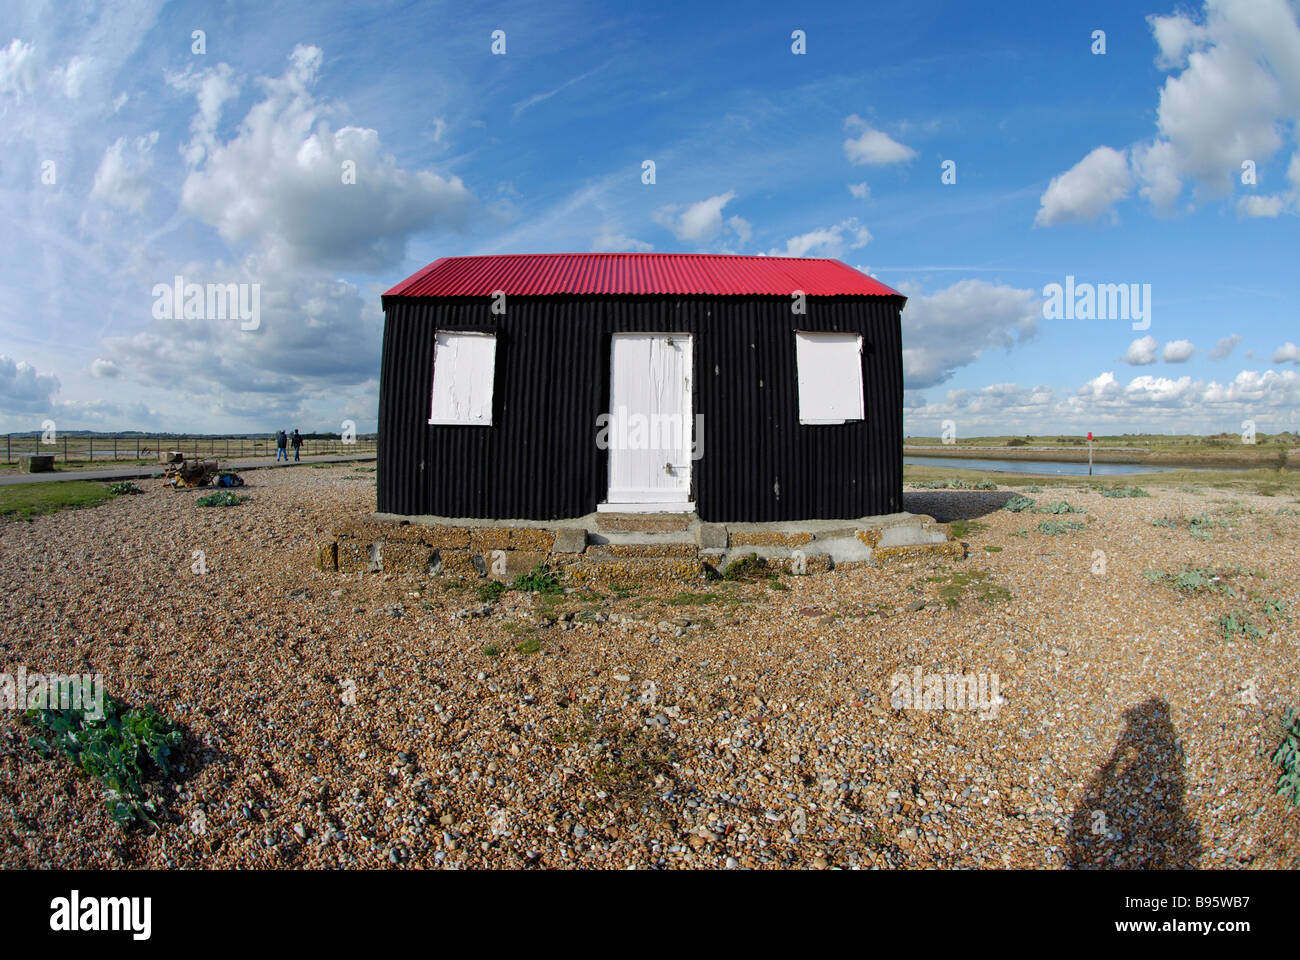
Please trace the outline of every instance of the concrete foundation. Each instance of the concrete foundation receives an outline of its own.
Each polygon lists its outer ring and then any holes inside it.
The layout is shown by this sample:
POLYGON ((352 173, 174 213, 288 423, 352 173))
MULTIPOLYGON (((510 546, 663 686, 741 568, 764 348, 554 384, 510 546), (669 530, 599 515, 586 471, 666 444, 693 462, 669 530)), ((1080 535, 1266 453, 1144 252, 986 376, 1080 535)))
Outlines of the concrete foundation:
POLYGON ((692 514, 595 514, 556 522, 432 517, 404 517, 375 514, 337 528, 329 541, 320 544, 316 562, 321 569, 352 573, 395 573, 420 576, 453 575, 510 582, 540 566, 548 566, 570 584, 663 581, 683 584, 725 575, 732 564, 752 556, 758 558, 757 570, 800 575, 822 573, 838 568, 903 563, 932 557, 965 558, 965 545, 951 540, 946 526, 927 516, 903 513, 855 520, 816 520, 762 524, 706 524, 692 514))

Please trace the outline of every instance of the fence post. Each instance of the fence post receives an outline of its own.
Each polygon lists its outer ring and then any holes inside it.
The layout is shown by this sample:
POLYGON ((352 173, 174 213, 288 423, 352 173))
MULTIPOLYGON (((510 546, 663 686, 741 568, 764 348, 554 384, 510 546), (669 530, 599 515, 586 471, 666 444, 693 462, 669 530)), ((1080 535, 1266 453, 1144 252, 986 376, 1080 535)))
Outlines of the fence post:
POLYGON ((113 441, 113 459, 115 463, 117 456, 117 438, 118 437, 114 436, 113 441))
POLYGON ((137 437, 136 442, 136 454, 135 458, 137 461, 140 460, 140 439, 141 438, 137 437))
POLYGON ((7 434, 6 439, 6 464, 11 463, 11 435, 7 434))
POLYGON ((88 461, 93 464, 93 436, 88 439, 89 446, 88 449, 88 461))
POLYGON ((65 433, 64 447, 65 465, 68 461, 68 448, 67 437, 65 433))

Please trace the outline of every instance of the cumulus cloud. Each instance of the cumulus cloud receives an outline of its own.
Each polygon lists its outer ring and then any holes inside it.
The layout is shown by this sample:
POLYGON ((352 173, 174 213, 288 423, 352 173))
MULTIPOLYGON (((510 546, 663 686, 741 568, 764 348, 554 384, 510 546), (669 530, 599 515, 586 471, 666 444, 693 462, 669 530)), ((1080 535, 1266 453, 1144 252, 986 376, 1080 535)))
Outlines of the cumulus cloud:
MULTIPOLYGON (((1189 183, 1208 198, 1230 194, 1246 161, 1262 168, 1285 144, 1284 136, 1300 113, 1300 8, 1287 0, 1207 0, 1201 20, 1186 12, 1147 18, 1158 50, 1156 65, 1169 73, 1159 94, 1154 135, 1130 151, 1131 176, 1137 180, 1140 195, 1159 212, 1171 212, 1189 183)), ((1235 207, 1242 218, 1276 217, 1285 212, 1300 212, 1300 176, 1295 175, 1289 192, 1242 195, 1235 207)), ((1118 164, 1111 156, 1109 168, 1110 194, 1090 180, 1079 185, 1078 193, 1088 199, 1081 212, 1096 215, 1125 196, 1118 164)), ((1050 223, 1069 218, 1075 207, 1063 201, 1049 208, 1046 193, 1037 223, 1050 223)))
POLYGON ((96 358, 91 364, 90 370, 92 375, 97 378, 115 378, 120 375, 121 370, 117 363, 103 358, 96 358))
POLYGON ((843 149, 846 157, 853 165, 870 165, 877 166, 890 165, 909 161, 917 155, 915 150, 895 140, 885 133, 870 126, 863 118, 855 114, 847 117, 843 124, 847 130, 858 131, 857 136, 847 138, 843 143, 843 149))
POLYGON ((1294 343, 1289 341, 1276 349, 1271 358, 1272 362, 1276 364, 1287 363, 1300 364, 1300 348, 1294 343))
POLYGON ((1040 207, 1034 222, 1041 226, 1050 226, 1061 222, 1094 220, 1111 209, 1129 194, 1132 182, 1126 153, 1104 146, 1095 149, 1068 171, 1053 178, 1040 199, 1040 207))
MULTIPOLYGON (((679 241, 701 245, 711 242, 722 234, 724 227, 723 209, 737 196, 732 190, 689 205, 684 208, 677 204, 663 206, 650 215, 654 221, 672 232, 679 241)), ((749 236, 749 224, 740 217, 732 217, 727 222, 728 228, 738 235, 743 235, 746 241, 749 236)))
POLYGON ((1134 340, 1129 346, 1123 359, 1127 363, 1131 365, 1146 365, 1155 362, 1159 345, 1153 336, 1148 335, 1134 340))
POLYGON ((1189 340, 1184 339, 1167 342, 1163 351, 1163 360, 1168 363, 1179 363, 1186 362, 1194 353, 1195 347, 1189 340))
POLYGON ((601 232, 593 241, 591 248, 592 252, 648 252, 653 250, 653 245, 618 232, 610 228, 601 232))
POLYGON ((331 132, 327 118, 333 108, 318 102, 311 92, 323 57, 318 47, 297 46, 283 76, 261 80, 264 98, 250 108, 232 139, 222 142, 215 131, 224 105, 233 96, 238 84, 226 67, 173 79, 173 85, 194 92, 199 105, 185 157, 191 169, 181 189, 181 210, 211 225, 232 247, 255 246, 271 264, 326 266, 374 272, 401 262, 410 235, 428 229, 464 230, 473 196, 458 177, 444 177, 430 170, 404 170, 383 149, 377 130, 349 125, 331 132))
POLYGON ((60 389, 60 381, 53 374, 41 374, 31 365, 0 354, 0 410, 7 412, 35 412, 46 411, 50 408, 54 394, 60 389))
POLYGON ((1226 359, 1242 341, 1242 337, 1236 334, 1231 335, 1221 338, 1209 354, 1210 360, 1219 360, 1226 359))
POLYGON ((855 199, 865 200, 869 199, 870 191, 868 184, 864 181, 859 183, 846 185, 850 193, 855 199))
POLYGON ((948 380, 957 369, 973 363, 989 348, 1012 348, 1035 335, 1042 312, 1041 299, 1034 290, 1016 288, 980 280, 964 280, 928 296, 905 284, 900 288, 909 298, 902 315, 903 355, 905 381, 909 389, 922 389, 948 380))
POLYGON ((91 196, 113 205, 140 213, 144 208, 152 189, 151 171, 153 159, 153 149, 159 140, 159 131, 153 131, 147 135, 131 139, 120 137, 107 148, 94 177, 91 196))
POLYGON ((850 250, 861 248, 871 241, 871 233, 856 218, 852 217, 832 226, 821 228, 788 239, 784 248, 777 248, 769 251, 769 256, 804 257, 822 257, 841 258, 850 250))

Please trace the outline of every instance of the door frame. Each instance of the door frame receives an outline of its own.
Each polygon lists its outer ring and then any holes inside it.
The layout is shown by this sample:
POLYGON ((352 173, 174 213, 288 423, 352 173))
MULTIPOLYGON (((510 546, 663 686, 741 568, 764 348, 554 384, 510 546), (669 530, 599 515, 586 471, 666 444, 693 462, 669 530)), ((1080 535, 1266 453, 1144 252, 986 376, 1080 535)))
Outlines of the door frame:
POLYGON ((597 504, 597 512, 624 513, 695 512, 694 433, 694 372, 696 365, 695 351, 696 339, 692 333, 686 331, 624 330, 611 333, 608 346, 609 386, 607 393, 607 413, 613 416, 615 401, 616 376, 614 353, 618 337, 658 337, 683 339, 689 344, 689 361, 685 366, 685 383, 681 453, 685 458, 684 468, 689 471, 685 490, 682 499, 622 501, 610 500, 613 478, 613 446, 606 447, 606 467, 605 500, 597 504))

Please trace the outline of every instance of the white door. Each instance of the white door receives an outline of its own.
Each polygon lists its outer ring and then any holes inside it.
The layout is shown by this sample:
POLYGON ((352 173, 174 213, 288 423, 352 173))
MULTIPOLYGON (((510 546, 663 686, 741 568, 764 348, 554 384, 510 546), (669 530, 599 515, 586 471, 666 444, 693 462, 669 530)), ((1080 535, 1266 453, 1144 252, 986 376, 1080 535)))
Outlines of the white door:
POLYGON ((611 398, 607 436, 609 471, 608 510, 690 510, 692 418, 691 403, 692 342, 688 334, 613 334, 611 352, 611 398))

